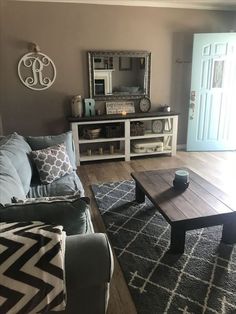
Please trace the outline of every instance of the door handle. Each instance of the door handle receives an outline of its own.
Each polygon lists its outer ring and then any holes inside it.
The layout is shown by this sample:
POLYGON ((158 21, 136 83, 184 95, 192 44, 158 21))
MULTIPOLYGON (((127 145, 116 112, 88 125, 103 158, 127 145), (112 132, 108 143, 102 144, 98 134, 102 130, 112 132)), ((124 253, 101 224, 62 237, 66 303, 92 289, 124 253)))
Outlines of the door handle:
POLYGON ((189 106, 190 110, 191 110, 190 115, 190 119, 193 120, 194 118, 195 107, 195 103, 191 102, 189 106))
POLYGON ((196 92, 195 91, 191 91, 190 97, 191 101, 195 101, 196 97, 196 92))

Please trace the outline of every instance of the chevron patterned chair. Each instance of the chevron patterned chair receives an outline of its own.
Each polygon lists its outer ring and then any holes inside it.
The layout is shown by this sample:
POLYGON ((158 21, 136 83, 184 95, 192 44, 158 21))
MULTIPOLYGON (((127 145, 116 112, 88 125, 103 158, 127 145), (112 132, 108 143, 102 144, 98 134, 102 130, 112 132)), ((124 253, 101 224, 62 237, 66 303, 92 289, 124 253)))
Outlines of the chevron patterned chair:
POLYGON ((67 298, 67 305, 65 311, 57 313, 80 314, 98 314, 106 312, 109 296, 109 286, 113 271, 113 257, 108 239, 105 234, 94 233, 88 202, 84 195, 83 186, 76 172, 75 156, 71 131, 57 136, 29 137, 24 137, 14 133, 0 139, 0 222, 37 221, 62 225, 67 234, 66 240, 65 263, 67 298), (55 180, 49 184, 41 184, 37 171, 30 157, 32 151, 44 149, 50 146, 56 145, 64 143, 73 171, 55 180), (65 195, 65 199, 57 199, 65 195), (12 200, 19 203, 13 205, 12 200), (45 199, 50 196, 50 200, 45 199), (76 194, 77 198, 73 198, 76 194))

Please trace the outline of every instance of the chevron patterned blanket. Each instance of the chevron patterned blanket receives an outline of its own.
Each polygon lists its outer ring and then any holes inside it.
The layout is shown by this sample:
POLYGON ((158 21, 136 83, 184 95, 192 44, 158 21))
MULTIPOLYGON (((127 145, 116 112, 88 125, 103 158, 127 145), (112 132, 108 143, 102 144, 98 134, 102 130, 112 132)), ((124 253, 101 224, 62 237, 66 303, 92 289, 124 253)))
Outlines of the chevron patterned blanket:
POLYGON ((44 313, 48 311, 59 311, 65 309, 66 301, 66 290, 64 280, 64 263, 65 241, 65 233, 62 226, 56 226, 50 225, 40 222, 20 222, 16 223, 0 223, 0 313, 9 314, 44 313))

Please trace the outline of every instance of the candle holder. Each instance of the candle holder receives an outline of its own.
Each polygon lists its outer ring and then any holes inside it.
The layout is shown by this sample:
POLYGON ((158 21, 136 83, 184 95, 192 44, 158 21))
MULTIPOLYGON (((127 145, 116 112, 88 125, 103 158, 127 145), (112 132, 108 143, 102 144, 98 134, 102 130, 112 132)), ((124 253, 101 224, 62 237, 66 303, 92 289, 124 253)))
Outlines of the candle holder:
POLYGON ((114 145, 110 145, 110 154, 114 154, 114 145))
POLYGON ((175 173, 175 177, 173 181, 173 185, 175 190, 182 190, 182 191, 188 188, 189 184, 189 172, 185 170, 177 170, 175 173))

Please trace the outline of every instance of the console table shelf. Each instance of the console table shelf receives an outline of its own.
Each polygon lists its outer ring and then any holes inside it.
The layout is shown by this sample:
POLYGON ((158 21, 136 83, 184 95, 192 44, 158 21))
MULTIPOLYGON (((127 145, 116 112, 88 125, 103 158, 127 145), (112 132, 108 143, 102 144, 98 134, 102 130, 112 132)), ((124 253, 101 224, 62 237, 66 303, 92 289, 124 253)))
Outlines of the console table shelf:
POLYGON ((131 140, 136 139, 154 138, 156 138, 166 136, 173 136, 173 133, 163 133, 159 134, 148 132, 146 134, 146 131, 144 135, 136 136, 130 136, 130 138, 131 140))
POLYGON ((106 152, 102 155, 100 155, 96 154, 91 156, 89 156, 82 154, 80 157, 80 162, 87 161, 103 160, 110 159, 114 159, 125 158, 125 155, 123 154, 116 153, 112 154, 112 155, 106 152))
POLYGON ((170 154, 173 152, 170 150, 162 150, 164 151, 154 152, 150 152, 146 153, 148 152, 142 153, 130 153, 130 157, 145 156, 148 154, 149 155, 153 155, 166 154, 170 154))
POLYGON ((158 112, 154 113, 140 114, 127 114, 126 116, 118 115, 109 115, 80 118, 79 119, 73 118, 68 119, 71 127, 76 150, 77 162, 79 166, 81 162, 112 159, 121 159, 123 158, 127 161, 134 157, 141 156, 165 154, 174 155, 176 154, 177 130, 178 122, 178 114, 173 112, 168 113, 158 112), (104 131, 98 138, 88 139, 83 137, 83 131, 87 128, 104 128, 108 125, 114 127, 118 125, 121 126, 123 133, 115 137, 104 137, 104 131), (143 135, 131 135, 131 123, 141 123, 145 129, 143 135), (154 120, 162 120, 163 127, 168 122, 169 129, 162 129, 160 133, 155 133, 152 125, 154 120), (154 148, 146 148, 149 144, 152 145, 152 139, 157 146, 154 148), (142 145, 140 150, 133 147, 142 145), (159 144, 161 147, 157 148, 159 144), (101 151, 99 155, 99 150, 101 151))
POLYGON ((125 138, 123 137, 119 137, 121 138, 105 138, 89 139, 80 139, 80 144, 96 143, 100 142, 101 143, 105 142, 120 141, 125 141, 125 138))

